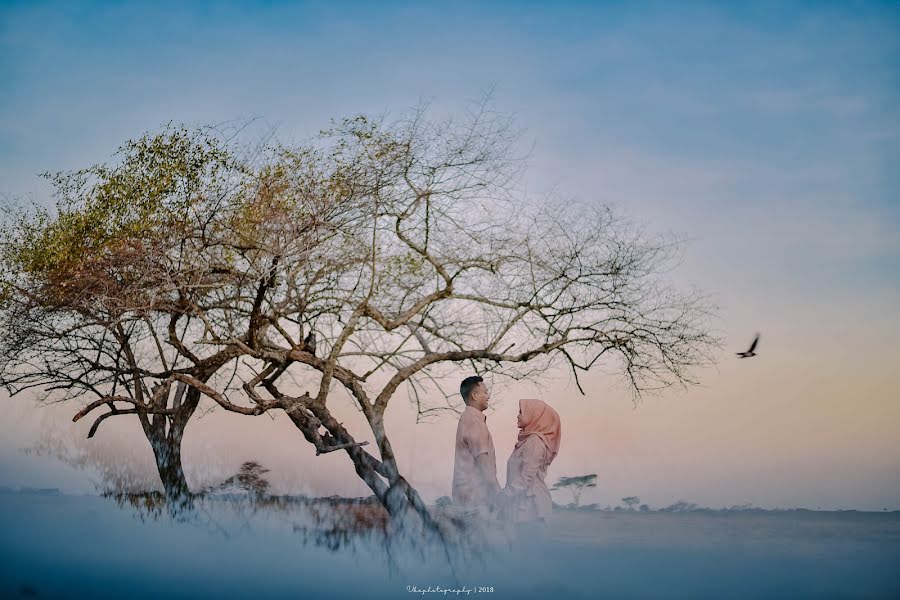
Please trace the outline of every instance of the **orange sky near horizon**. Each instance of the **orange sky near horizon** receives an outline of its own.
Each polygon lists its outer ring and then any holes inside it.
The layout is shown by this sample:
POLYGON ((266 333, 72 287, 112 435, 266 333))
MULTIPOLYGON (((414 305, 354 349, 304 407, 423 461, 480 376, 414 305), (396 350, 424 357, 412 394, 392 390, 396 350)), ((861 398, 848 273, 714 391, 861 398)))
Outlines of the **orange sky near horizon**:
MULTIPOLYGON (((621 377, 593 370, 582 381, 588 395, 582 397, 565 371, 548 374, 537 382, 494 383, 487 422, 496 444, 499 480, 504 481, 506 460, 515 442, 518 397, 539 397, 551 403, 562 417, 563 441, 560 454, 548 471, 548 484, 563 476, 597 473, 599 486, 586 492, 581 502, 616 506, 622 497, 636 495, 651 506, 662 507, 681 499, 712 507, 751 503, 756 506, 879 510, 900 508, 900 397, 900 329, 894 324, 862 326, 862 322, 812 331, 805 329, 818 324, 799 313, 779 325, 776 321, 763 331, 756 358, 739 360, 731 352, 741 347, 729 340, 718 365, 698 372, 702 385, 646 397, 635 407, 621 377)), ((342 452, 319 456, 283 415, 248 417, 216 411, 194 420, 185 433, 184 463, 192 485, 216 483, 234 472, 244 460, 257 460, 270 469, 274 490, 285 493, 369 495, 342 452)), ((401 390, 392 401, 385 419, 401 468, 429 501, 450 493, 456 418, 450 413, 417 425, 412 407, 401 390)), ((134 419, 108 420, 94 440, 81 440, 90 423, 70 424, 74 405, 31 409, 27 399, 16 399, 14 417, 2 419, 3 454, 10 460, 15 442, 25 447, 42 430, 78 446, 104 444, 107 461, 118 447, 131 459, 123 467, 141 470, 153 478, 152 454, 134 419)), ((375 443, 360 414, 339 394, 329 404, 355 437, 375 443)), ((53 479, 39 474, 47 459, 18 455, 16 460, 37 465, 34 470, 20 470, 19 485, 55 487, 53 479)), ((86 489, 78 481, 87 475, 69 473, 70 489, 86 489)), ((569 502, 567 493, 554 492, 556 502, 569 502)))

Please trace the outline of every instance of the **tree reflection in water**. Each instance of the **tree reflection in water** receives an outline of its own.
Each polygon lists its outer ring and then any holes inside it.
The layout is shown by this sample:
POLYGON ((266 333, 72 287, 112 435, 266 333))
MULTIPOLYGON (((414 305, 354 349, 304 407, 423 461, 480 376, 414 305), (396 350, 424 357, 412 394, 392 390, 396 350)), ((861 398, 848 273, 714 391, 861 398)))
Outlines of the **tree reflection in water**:
POLYGON ((502 533, 492 536, 483 523, 473 523, 454 513, 450 507, 430 507, 440 528, 440 536, 423 529, 409 530, 390 518, 387 512, 374 496, 365 498, 287 496, 226 492, 209 490, 192 496, 175 510, 161 492, 105 493, 105 497, 113 499, 119 507, 132 510, 141 521, 171 519, 178 523, 205 528, 214 534, 229 537, 236 533, 249 531, 264 535, 268 531, 293 531, 302 546, 372 558, 380 556, 392 577, 398 576, 410 569, 429 567, 455 577, 485 563, 486 553, 504 548, 509 543, 502 533))

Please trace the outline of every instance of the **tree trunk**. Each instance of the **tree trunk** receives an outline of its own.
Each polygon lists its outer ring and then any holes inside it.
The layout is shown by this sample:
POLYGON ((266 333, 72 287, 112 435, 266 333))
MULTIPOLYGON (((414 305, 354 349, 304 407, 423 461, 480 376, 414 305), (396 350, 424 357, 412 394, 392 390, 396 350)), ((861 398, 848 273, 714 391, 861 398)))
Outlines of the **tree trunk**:
POLYGON ((154 415, 145 430, 153 452, 163 489, 166 504, 172 514, 191 507, 192 497, 182 466, 182 443, 185 427, 200 401, 200 392, 190 387, 182 403, 180 394, 176 394, 174 405, 175 414, 170 417, 163 415, 154 415))
POLYGON ((323 405, 303 403, 296 398, 281 396, 282 407, 294 424, 309 442, 320 452, 333 445, 340 445, 350 458, 357 474, 373 493, 389 515, 390 534, 386 541, 391 546, 413 547, 422 552, 423 557, 433 553, 432 557, 447 561, 454 578, 459 571, 458 554, 449 544, 444 532, 414 488, 400 475, 381 426, 372 426, 381 449, 387 448, 388 460, 379 460, 360 447, 346 430, 323 405), (320 432, 322 426, 326 431, 325 435, 320 432))
POLYGON ((434 518, 417 492, 407 480, 394 470, 390 478, 391 482, 384 495, 380 500, 390 516, 390 524, 392 536, 387 540, 389 544, 407 548, 412 547, 427 560, 445 560, 452 576, 456 579, 461 567, 459 549, 450 544, 445 532, 434 518))
MULTIPOLYGON (((416 491, 399 473, 382 429, 378 427, 376 433, 383 456, 383 461, 378 460, 359 446, 348 446, 345 450, 353 463, 356 473, 370 489, 388 513, 394 530, 415 537, 437 537, 443 540, 443 533, 416 491)), ((341 423, 337 422, 327 409, 320 405, 307 405, 295 399, 285 397, 283 406, 286 413, 308 441, 319 447, 323 444, 353 444, 354 440, 341 423), (328 432, 323 436, 318 433, 319 426, 328 432)))
POLYGON ((383 498, 382 503, 391 516, 392 521, 399 527, 408 530, 405 532, 417 536, 425 535, 430 538, 435 538, 444 543, 443 533, 422 499, 415 489, 400 473, 388 440, 382 429, 376 427, 376 436, 379 440, 379 445, 382 451, 382 464, 384 473, 388 482, 388 488, 383 498))
POLYGON ((171 507, 181 507, 190 497, 190 491, 183 471, 181 455, 182 434, 176 436, 167 436, 150 440, 154 454, 167 505, 171 507))

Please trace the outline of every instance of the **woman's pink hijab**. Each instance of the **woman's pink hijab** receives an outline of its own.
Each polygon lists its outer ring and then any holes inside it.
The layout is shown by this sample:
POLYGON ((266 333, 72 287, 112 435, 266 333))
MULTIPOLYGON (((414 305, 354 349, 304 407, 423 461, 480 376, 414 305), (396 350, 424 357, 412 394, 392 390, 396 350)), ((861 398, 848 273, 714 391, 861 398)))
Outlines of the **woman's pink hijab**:
POLYGON ((554 459, 559 451, 561 436, 561 425, 559 416, 555 410, 545 402, 535 399, 521 399, 519 403, 522 416, 522 422, 523 426, 518 435, 518 440, 514 448, 518 448, 532 435, 537 435, 551 452, 550 461, 554 459))

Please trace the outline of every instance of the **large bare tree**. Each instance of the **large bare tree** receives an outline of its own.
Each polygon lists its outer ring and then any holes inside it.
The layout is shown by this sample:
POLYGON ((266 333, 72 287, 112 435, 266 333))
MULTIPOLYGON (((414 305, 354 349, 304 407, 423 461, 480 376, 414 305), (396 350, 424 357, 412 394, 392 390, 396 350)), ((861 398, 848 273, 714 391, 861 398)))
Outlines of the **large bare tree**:
MULTIPOLYGON (((423 111, 391 121, 358 117, 341 121, 308 145, 275 148, 262 167, 244 168, 233 210, 216 207, 208 214, 215 236, 192 227, 170 229, 153 264, 171 264, 186 240, 191 248, 190 278, 171 268, 166 277, 180 281, 159 292, 140 317, 125 319, 133 327, 145 327, 161 361, 167 350, 176 353, 163 369, 132 364, 122 371, 123 387, 130 372, 144 378, 126 398, 113 398, 106 388, 79 415, 120 400, 143 419, 174 416, 169 389, 183 385, 193 400, 204 394, 226 410, 251 415, 282 409, 318 453, 341 450, 394 519, 434 525, 426 506, 400 471, 384 422, 385 409, 401 388, 409 393, 421 415, 448 407, 442 385, 462 368, 522 379, 557 365, 570 368, 575 377, 600 363, 620 370, 637 396, 648 390, 693 382, 689 369, 708 361, 717 340, 709 333, 704 299, 669 288, 661 277, 677 247, 672 242, 648 236, 605 208, 531 201, 514 188, 523 163, 514 156, 515 139, 508 121, 482 108, 455 120, 431 122, 423 111), (350 396, 371 430, 376 447, 354 438, 332 413, 334 397, 350 396), (153 319, 168 321, 169 338, 153 336, 153 319), (219 370, 228 363, 231 378, 219 370)), ((44 385, 49 366, 90 357, 67 332, 52 338, 64 346, 27 379, 44 385)), ((7 322, 21 323, 22 314, 7 311, 7 322)), ((90 342, 110 327, 106 318, 90 342)), ((143 286, 152 269, 136 276, 143 286)), ((88 302, 97 302, 93 291, 83 291, 88 302)), ((150 234, 148 247, 162 240, 150 234)))

